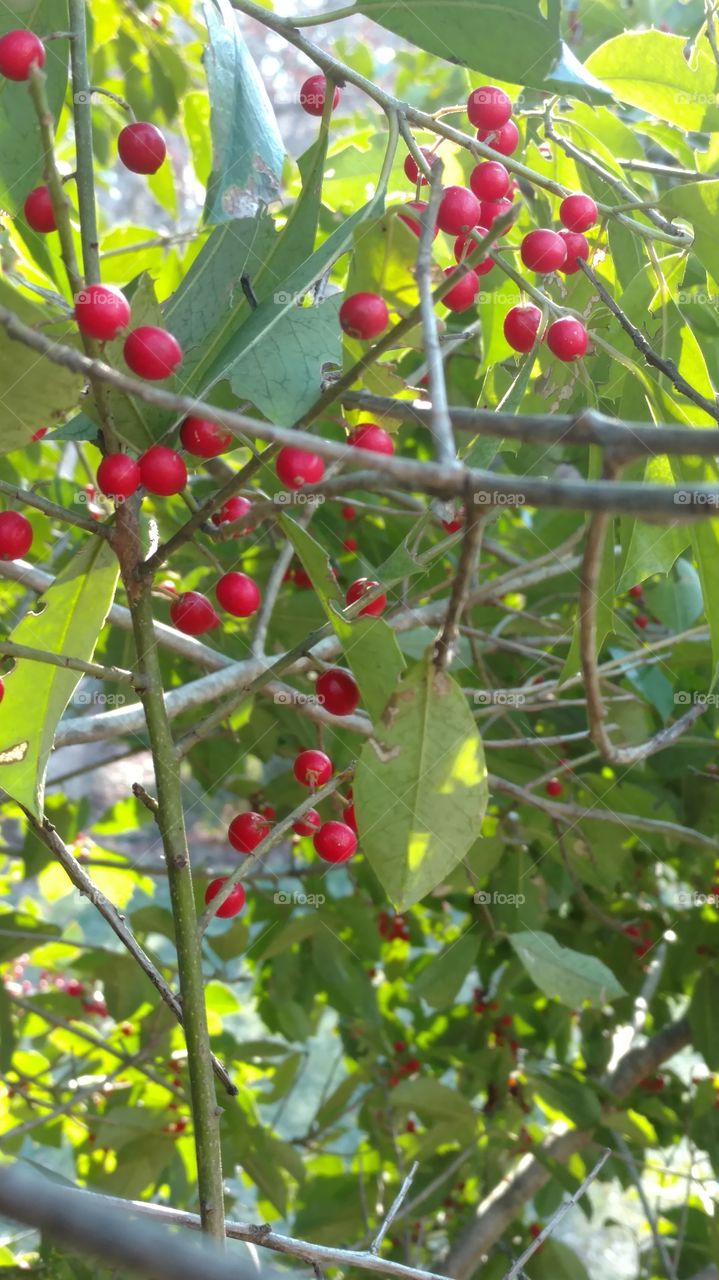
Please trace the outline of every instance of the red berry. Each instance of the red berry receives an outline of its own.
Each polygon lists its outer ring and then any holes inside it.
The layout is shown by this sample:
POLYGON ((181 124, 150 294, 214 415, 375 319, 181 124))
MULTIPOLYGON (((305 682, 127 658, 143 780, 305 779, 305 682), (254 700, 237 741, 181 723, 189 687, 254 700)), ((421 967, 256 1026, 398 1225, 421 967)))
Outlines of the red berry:
POLYGON ((472 191, 462 186, 448 186, 445 190, 440 203, 437 216, 437 224, 439 228, 449 234, 456 235, 470 231, 480 223, 480 203, 472 191))
POLYGON ((357 827, 355 809, 353 804, 348 804, 343 811, 343 819, 346 825, 350 827, 353 832, 357 833, 357 827))
POLYGON ((78 998, 84 994, 84 986, 77 979, 71 978, 67 980, 65 987, 65 994, 74 998, 78 998))
POLYGON ((497 219, 508 211, 511 207, 511 199, 503 198, 496 202, 482 201, 480 208, 480 221, 483 226, 490 228, 497 219))
POLYGON ((182 361, 182 350, 174 336, 164 329, 154 326, 140 326, 129 333, 125 341, 123 351, 125 361, 131 371, 139 377, 149 380, 161 380, 170 376, 182 361))
MULTIPOLYGON (((403 211, 398 212, 398 216, 403 222, 418 238, 421 232, 421 224, 419 219, 427 207, 426 202, 416 200, 408 203, 400 208, 403 211), (416 217, 410 214, 408 210, 415 210, 417 215, 416 217)), ((435 224, 433 231, 433 239, 435 239, 439 231, 439 227, 435 224)))
POLYGON ((625 925, 622 930, 625 936, 630 939, 639 939, 641 935, 641 929, 636 925, 625 925))
POLYGON ((219 620, 211 603, 202 593, 191 591, 179 595, 172 603, 170 607, 170 616, 173 624, 177 629, 186 634, 196 636, 214 628, 219 620))
POLYGON ((355 852, 357 848, 357 839, 350 827, 341 822, 332 820, 325 823, 314 836, 313 841, 314 847, 318 855, 326 862, 335 864, 347 861, 355 852))
POLYGON ((561 795, 563 791, 562 783, 555 777, 548 781, 545 786, 545 792, 547 796, 555 798, 561 795))
POLYGON ((223 453, 231 444, 233 438, 231 433, 220 425, 198 417, 188 416, 183 422, 180 429, 180 440, 183 447, 186 451, 194 456, 202 458, 213 458, 223 453))
MULTIPOLYGON (((366 593, 379 585, 376 581, 365 578, 360 578, 351 584, 347 590, 345 598, 346 604, 351 605, 361 598, 366 593)), ((358 616, 379 616, 386 606, 386 595, 382 594, 358 611, 358 616)))
POLYGON ((386 303, 379 295, 367 292, 360 292, 346 297, 339 310, 339 318, 342 329, 351 337, 365 341, 375 338, 386 329, 389 321, 389 313, 386 303))
POLYGON ((321 700, 325 709, 332 714, 338 716, 343 716, 351 714, 359 704, 360 696, 358 687, 352 676, 343 670, 335 668, 324 672, 318 678, 316 684, 317 697, 321 700))
POLYGON ((29 29, 18 29, 7 32, 0 40, 0 74, 13 81, 28 80, 31 66, 35 65, 42 69, 45 62, 45 49, 40 39, 29 29))
POLYGON ((45 186, 39 186, 30 192, 26 198, 23 209, 25 218, 31 229, 39 233, 46 234, 56 230, 55 216, 50 196, 49 189, 45 186))
POLYGON ((40 428, 36 431, 35 431, 31 437, 31 442, 35 442, 40 440, 47 434, 48 428, 40 428))
POLYGON ((171 496, 180 492, 187 484, 187 471, 182 457, 173 449, 160 445, 153 445, 138 459, 142 485, 149 493, 159 496, 171 496))
POLYGON ((276 809, 271 805, 265 804, 259 807, 258 812, 269 821, 274 821, 276 817, 276 809))
POLYGON ((477 129, 477 139, 485 143, 499 153, 509 157, 515 151, 519 141, 519 131, 513 120, 510 119, 498 129, 477 129))
POLYGON ((253 579, 239 571, 231 571, 221 577, 217 583, 215 589, 216 598, 221 607, 234 616, 244 618, 251 616, 258 609, 260 602, 260 591, 253 579))
POLYGON ((14 511, 0 512, 0 560, 13 560, 23 557, 31 547, 33 539, 33 531, 30 523, 24 515, 14 511))
POLYGON ((644 630, 647 626, 649 622, 649 618, 645 615, 637 615, 634 620, 634 623, 637 628, 644 630))
POLYGON ((228 832, 228 839, 233 848, 240 853, 251 853, 269 833, 270 827, 268 821, 262 814, 254 812, 245 812, 235 816, 229 825, 228 832))
POLYGON ((547 345, 552 353, 559 359, 565 362, 572 362, 584 355, 587 349, 588 341, 587 331, 579 320, 572 317, 566 316, 554 321, 549 327, 546 334, 547 345))
POLYGON ((350 505, 342 506, 341 515, 344 520, 349 521, 355 518, 356 514, 355 508, 350 505))
MULTIPOLYGON (((307 79, 301 87, 299 101, 305 112, 313 116, 319 117, 323 115, 327 84, 325 76, 321 74, 315 74, 307 79)), ((338 106, 340 98, 340 89, 335 85, 333 91, 333 110, 338 106)))
POLYGON ((488 130, 500 129, 509 121, 512 111, 512 105, 510 99, 500 88, 490 85, 485 85, 473 91, 469 96, 467 103, 467 113, 470 120, 475 127, 488 130))
POLYGON ((407 1074, 411 1074, 417 1072, 421 1069, 421 1063, 416 1057, 408 1060, 404 1067, 407 1074))
POLYGON ((589 245, 585 237, 579 233, 563 230, 558 233, 566 245, 566 259, 564 264, 560 269, 564 275, 574 274, 579 271, 579 259, 587 261, 589 254, 589 245))
POLYGON ((316 483, 320 481, 324 472, 324 462, 320 455, 306 452, 291 446, 285 446, 278 453, 275 462, 275 468, 277 476, 284 486, 291 489, 297 489, 308 483, 316 483))
POLYGON ((75 298, 74 316, 80 330, 85 335, 100 341, 108 341, 114 339, 118 333, 129 325, 131 314, 130 307, 125 297, 119 289, 112 286, 93 284, 84 288, 75 298))
POLYGON ((126 454, 118 453, 108 455, 102 459, 97 471, 97 481, 98 487, 103 494, 116 500, 123 500, 129 498, 137 489, 141 482, 141 474, 139 464, 126 454))
POLYGON ((293 764, 293 772, 296 779, 300 784, 314 788, 324 785, 331 778, 333 771, 332 762, 324 752, 314 749, 309 749, 299 753, 293 764))
POLYGON ((504 324, 504 335, 509 345, 516 351, 523 353, 529 352, 534 344, 542 317, 541 309, 531 304, 512 307, 505 317, 504 324))
POLYGON ((527 268, 540 274, 545 274, 555 271, 565 263, 567 249, 565 244, 558 233, 549 229, 539 228, 530 232, 524 237, 521 247, 521 257, 524 264, 527 268))
POLYGON ((634 599, 638 599, 642 597, 643 593, 643 589, 641 585, 635 585, 628 589, 628 596, 634 599))
POLYGON ((407 1047, 405 1042, 401 1041, 398 1041, 393 1043, 393 1050, 396 1054, 400 1055, 405 1053, 407 1047))
POLYGON ((347 444, 369 451, 389 455, 394 454, 394 445, 391 435, 379 426, 373 423, 365 423, 354 429, 348 438, 347 444))
POLYGON ((503 164, 498 161, 483 161, 474 168, 470 176, 470 186, 475 195, 479 200, 492 202, 502 200, 507 194, 510 183, 509 173, 503 164))
MULTIPOLYGON (((404 172, 409 181, 415 185, 421 176, 421 185, 428 185, 428 180, 423 173, 420 176, 420 170, 413 156, 409 153, 404 160, 404 172)), ((430 166, 433 153, 429 147, 421 147, 420 151, 430 166)))
POLYGON ((153 124, 146 122, 135 122, 124 127, 119 134, 117 144, 119 157, 126 169, 139 174, 155 174, 166 158, 166 144, 163 134, 153 124))
MULTIPOLYGON (((442 299, 443 304, 452 312, 463 312, 474 304, 479 288, 479 282, 477 274, 472 269, 459 278, 456 284, 446 293, 442 299)), ((445 277, 453 275, 456 268, 449 267, 444 270, 445 277)))
POLYGON ((4 696, 5 689, 4 688, 4 682, 0 678, 0 703, 2 703, 4 696))
POLYGON ((405 1131, 410 1134, 415 1133, 416 1129, 416 1125, 414 1121, 408 1120, 405 1126, 405 1131))
POLYGON ((462 507, 452 519, 441 521, 443 529, 449 534, 459 531, 463 526, 465 521, 466 515, 465 509, 462 507))
MULTIPOLYGON (((462 262, 478 249, 477 242, 469 235, 461 235, 456 238, 454 245, 454 255, 458 263, 462 262)), ((472 269, 477 276, 483 276, 493 269, 494 263, 490 255, 483 255, 478 258, 472 269)), ((484 225, 479 225, 473 230, 483 238, 489 233, 484 225)))
MULTIPOLYGON (((218 526, 224 523, 233 522, 243 518, 251 509, 252 504, 247 498, 238 495, 227 500, 220 509, 211 516, 212 523, 218 526)), ((244 530, 238 530, 238 536, 244 532, 244 530)))
POLYGON ((354 553, 357 551, 359 544, 357 540, 353 537, 346 537, 342 542, 342 546, 344 550, 350 553, 354 553))
MULTIPOLYGON (((216 915, 222 918, 231 918, 240 913, 245 905, 245 892, 242 884, 238 883, 233 888, 227 899, 217 911, 216 915)), ((204 897, 205 903, 208 904, 215 898, 228 877, 219 877, 211 882, 207 887, 204 897)))
POLYGON ((580 233, 586 231, 596 223, 598 215, 598 210, 594 201, 588 196, 584 194, 573 194, 565 198, 560 205, 559 216, 564 227, 571 232, 580 233))
POLYGON ((302 817, 292 824, 292 829, 298 836, 313 836, 322 824, 321 816, 316 809, 312 808, 305 812, 302 817))

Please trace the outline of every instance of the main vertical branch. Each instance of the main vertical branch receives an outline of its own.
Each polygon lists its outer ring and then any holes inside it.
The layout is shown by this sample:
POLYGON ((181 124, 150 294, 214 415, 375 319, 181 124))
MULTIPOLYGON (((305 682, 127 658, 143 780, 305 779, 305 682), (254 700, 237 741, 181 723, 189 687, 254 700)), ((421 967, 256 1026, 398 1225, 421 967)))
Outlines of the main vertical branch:
POLYGON ((89 73, 86 30, 86 0, 69 0, 70 25, 74 37, 70 42, 73 97, 73 114, 76 145, 76 184, 80 217, 84 271, 86 283, 98 283, 100 279, 99 244, 94 184, 91 102, 91 81, 89 73))

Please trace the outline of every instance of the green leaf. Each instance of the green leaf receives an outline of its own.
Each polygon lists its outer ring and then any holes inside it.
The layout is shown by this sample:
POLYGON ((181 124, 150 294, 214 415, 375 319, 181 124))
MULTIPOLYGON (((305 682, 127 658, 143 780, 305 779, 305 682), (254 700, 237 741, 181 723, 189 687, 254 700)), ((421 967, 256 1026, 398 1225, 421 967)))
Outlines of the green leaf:
POLYGON ((695 986, 688 1012, 688 1016, 692 1034, 692 1046, 703 1056, 707 1066, 712 1071, 719 1071, 719 1022, 716 1015, 717 974, 706 969, 699 977, 695 986))
POLYGON ((420 970, 414 981, 414 993, 425 1000, 434 1008, 446 1008, 452 1004, 476 959, 480 936, 474 932, 468 932, 446 947, 437 955, 433 956, 425 967, 420 970))
POLYGON ((438 673, 429 655, 410 669, 391 698, 373 737, 364 745, 353 786, 361 844, 379 880, 398 909, 403 910, 420 900, 447 876, 476 840, 489 797, 482 741, 461 689, 446 673, 438 673))
POLYGON ((241 33, 236 15, 227 0, 214 0, 202 6, 210 38, 204 57, 211 108, 211 129, 213 152, 213 166, 208 185, 204 215, 207 222, 224 222, 254 214, 259 203, 265 205, 278 198, 284 155, 284 149, 270 101, 261 78, 241 33))
POLYGON ((474 1130, 477 1118, 469 1102, 458 1092, 431 1078, 403 1081, 393 1089, 391 1096, 393 1105, 416 1111, 422 1118, 435 1119, 460 1120, 469 1127, 466 1136, 469 1141, 474 1130))
POLYGON ((684 56, 685 39, 655 30, 627 31, 604 43, 588 57, 585 69, 609 87, 618 99, 687 131, 713 131, 719 128, 719 109, 716 105, 716 65, 710 51, 702 43, 695 46, 690 66, 684 56))
POLYGON ((278 931, 274 928, 269 934, 270 939, 266 947, 262 948, 258 957, 258 963, 277 955, 294 945, 314 935, 321 926, 321 918, 318 912, 297 916, 278 931))
POLYGON ((597 958, 561 946, 554 937, 544 932, 523 932, 509 935, 508 940, 536 986, 550 998, 557 999, 571 1008, 576 1009, 585 1002, 601 1005, 626 993, 610 970, 597 958))
POLYGON ((258 350, 241 354, 228 372, 229 382, 235 395, 249 400, 270 420, 282 426, 291 426, 312 406, 322 391, 322 372, 325 365, 341 365, 341 342, 338 314, 341 295, 333 295, 312 306, 294 307, 283 315, 258 350))
POLYGON ((667 214, 687 220, 691 225, 694 235, 693 251, 714 280, 719 280, 719 246, 716 235, 716 228, 719 217, 719 180, 701 183, 681 182, 662 195, 660 205, 667 214))
MULTIPOLYGON (((82 676, 79 672, 21 658, 6 679, 0 735, 0 787, 39 818, 42 812, 46 768, 58 722, 82 676)), ((114 596, 118 573, 117 558, 106 540, 93 537, 71 560, 35 605, 36 612, 28 613, 10 635, 11 641, 56 654, 90 660, 114 596)))
MULTIPOLYGON (((27 84, 15 82, 2 77, 0 83, 0 201, 7 210, 21 208, 25 195, 41 181, 42 155, 39 147, 37 118, 29 96, 27 84)), ((68 30, 67 0, 16 0, 14 4, 3 4, 0 19, 0 35, 17 28, 28 28, 41 38, 55 31, 68 30)), ((68 65, 68 41, 58 40, 48 45, 44 71, 47 78, 46 89, 52 115, 57 120, 64 100, 68 65)))
POLYGON ((317 1128, 322 1129, 334 1123, 342 1117, 349 1108, 353 1097, 362 1082, 358 1073, 346 1077, 333 1091, 320 1106, 316 1114, 314 1123, 317 1128))
POLYGON ((559 1240, 549 1238, 543 1242, 542 1248, 534 1254, 529 1265, 531 1269, 531 1280, 589 1280, 589 1275, 586 1268, 580 1258, 574 1250, 559 1240))
POLYGON ((566 1073, 562 1074, 557 1073, 553 1078, 530 1076, 530 1084, 535 1094, 549 1105, 550 1109, 567 1117, 580 1128, 591 1128, 598 1124, 601 1118, 601 1106, 595 1090, 591 1087, 569 1077, 566 1073))
POLYGON ((11 912, 0 913, 0 963, 12 959, 24 952, 29 952, 37 943, 33 944, 33 933, 39 933, 44 936, 60 936, 62 931, 55 925, 38 919, 25 913, 11 912))
POLYGON ((4 1072, 8 1071, 11 1065, 16 1042, 15 1030, 12 1016, 10 999, 5 989, 4 984, 0 984, 0 1070, 4 1072))
MULTIPOLYGON (((81 378, 60 366, 54 365, 40 377, 37 354, 21 343, 10 339, 4 328, 0 334, 0 384, 2 388, 3 423, 0 438, 0 454, 26 447, 36 429, 53 425, 67 414, 80 399, 83 383, 81 378)), ((4 280, 0 280, 0 305, 15 313, 26 324, 34 328, 48 323, 47 307, 33 303, 4 280)), ((67 342, 67 323, 63 321, 48 334, 67 342)), ((12 84, 0 77, 0 92, 12 84)))
POLYGON ((704 609, 701 584, 697 571, 687 559, 679 558, 667 578, 647 591, 647 602, 651 611, 672 632, 679 633, 690 627, 702 614, 704 609))

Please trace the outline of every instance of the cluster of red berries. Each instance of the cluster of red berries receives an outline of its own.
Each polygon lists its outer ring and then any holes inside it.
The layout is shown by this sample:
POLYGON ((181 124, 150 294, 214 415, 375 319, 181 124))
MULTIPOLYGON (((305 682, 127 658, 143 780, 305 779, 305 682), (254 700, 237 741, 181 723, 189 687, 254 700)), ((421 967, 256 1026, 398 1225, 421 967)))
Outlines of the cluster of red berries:
MULTIPOLYGON (((185 634, 197 637, 220 626, 222 622, 211 601, 201 592, 189 591, 177 595, 170 605, 170 615, 173 625, 185 634)), ((253 579, 240 571, 230 571, 222 576, 215 585, 215 595, 219 606, 232 616, 243 619, 252 616, 259 607, 261 599, 260 590, 253 579)))
POLYGON ((634 953, 638 958, 642 959, 650 952, 654 945, 652 936, 653 928, 651 920, 644 918, 637 924, 630 924, 623 927, 624 936, 634 943, 633 949, 634 953))
POLYGON ((390 915, 382 909, 378 917, 378 934, 387 941, 399 940, 409 942, 410 936, 408 925, 404 916, 400 914, 390 915))
MULTIPOLYGON (((99 342, 112 341, 129 328, 131 317, 130 305, 120 289, 113 285, 89 284, 75 297, 74 316, 79 329, 84 336, 99 342)), ((136 376, 149 381, 158 381, 170 377, 182 362, 183 354, 179 343, 171 333, 157 326, 143 325, 131 330, 124 339, 123 354, 126 365, 136 376)))
MULTIPOLYGON (((394 1087, 399 1084, 403 1077, 415 1074, 421 1070, 421 1061, 415 1056, 409 1056, 404 1062, 400 1061, 396 1061, 393 1069, 388 1078, 388 1083, 389 1087, 394 1087)), ((398 1041, 393 1044, 393 1051, 398 1058, 402 1058, 407 1052, 407 1045, 402 1041, 398 1041)))

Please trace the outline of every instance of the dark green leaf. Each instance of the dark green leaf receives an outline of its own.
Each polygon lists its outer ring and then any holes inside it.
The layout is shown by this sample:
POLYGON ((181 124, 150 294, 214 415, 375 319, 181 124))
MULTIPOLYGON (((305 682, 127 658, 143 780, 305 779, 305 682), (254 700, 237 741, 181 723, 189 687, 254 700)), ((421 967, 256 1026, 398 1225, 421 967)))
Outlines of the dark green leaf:
POLYGON ((584 1003, 603 1004, 624 994, 624 990, 611 971, 597 958, 561 946, 554 937, 544 932, 510 934, 508 939, 533 982, 548 997, 559 1000, 572 1009, 577 1009, 584 1003))

